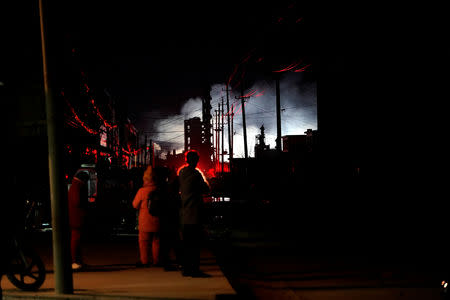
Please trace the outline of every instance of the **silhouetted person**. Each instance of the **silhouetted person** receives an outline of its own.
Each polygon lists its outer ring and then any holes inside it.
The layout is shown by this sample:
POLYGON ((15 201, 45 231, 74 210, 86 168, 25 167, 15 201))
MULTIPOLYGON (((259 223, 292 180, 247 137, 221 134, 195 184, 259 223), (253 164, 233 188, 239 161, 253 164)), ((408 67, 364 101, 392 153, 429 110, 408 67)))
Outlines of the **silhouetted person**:
POLYGON ((68 192, 69 226, 70 224, 71 242, 72 270, 79 270, 83 265, 81 245, 83 232, 85 229, 84 227, 86 220, 88 201, 88 190, 87 183, 89 179, 89 174, 86 172, 79 172, 73 177, 71 185, 68 192))
POLYGON ((197 151, 190 150, 186 155, 186 161, 188 165, 180 170, 179 177, 181 200, 181 222, 183 245, 183 276, 202 277, 207 275, 199 271, 200 259, 200 250, 202 235, 202 222, 204 219, 204 204, 202 195, 209 192, 209 187, 202 175, 196 168, 199 158, 197 151))
POLYGON ((160 243, 160 222, 159 217, 153 216, 149 213, 148 204, 149 194, 156 190, 157 186, 154 176, 152 167, 148 166, 143 175, 143 186, 138 190, 132 203, 133 207, 138 210, 139 250, 140 256, 140 260, 137 265, 138 267, 154 265, 159 265, 160 243), (151 256, 149 255, 151 251, 151 256))
POLYGON ((160 180, 166 194, 162 207, 160 218, 161 233, 160 240, 160 254, 161 262, 167 272, 177 270, 176 266, 173 263, 170 258, 171 250, 175 255, 175 259, 177 263, 179 263, 180 255, 180 227, 179 214, 181 203, 181 199, 179 193, 179 185, 178 178, 175 171, 164 168, 160 168, 161 172, 160 180))

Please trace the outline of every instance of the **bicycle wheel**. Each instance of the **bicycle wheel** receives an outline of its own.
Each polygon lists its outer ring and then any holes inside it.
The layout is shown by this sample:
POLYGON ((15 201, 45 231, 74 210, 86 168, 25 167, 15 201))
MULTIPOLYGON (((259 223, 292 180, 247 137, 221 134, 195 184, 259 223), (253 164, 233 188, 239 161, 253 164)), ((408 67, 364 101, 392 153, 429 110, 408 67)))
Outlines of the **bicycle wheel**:
POLYGON ((44 264, 38 254, 34 250, 30 249, 22 250, 25 261, 18 253, 11 261, 11 266, 10 270, 6 275, 10 282, 18 288, 25 291, 34 291, 40 288, 44 282, 46 276, 46 272, 44 264))

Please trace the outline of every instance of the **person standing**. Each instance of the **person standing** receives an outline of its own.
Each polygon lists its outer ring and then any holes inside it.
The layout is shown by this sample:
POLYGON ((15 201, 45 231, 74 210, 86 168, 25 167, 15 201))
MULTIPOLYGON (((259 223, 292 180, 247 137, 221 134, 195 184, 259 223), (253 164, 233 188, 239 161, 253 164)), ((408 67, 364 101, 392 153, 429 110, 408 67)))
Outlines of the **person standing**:
POLYGON ((132 203, 133 207, 138 210, 139 251, 140 259, 136 266, 141 267, 155 265, 159 265, 160 237, 159 238, 160 222, 159 218, 150 214, 148 208, 148 199, 151 192, 155 191, 157 186, 154 179, 153 168, 148 166, 143 175, 143 186, 138 190, 132 203))
POLYGON ((196 151, 190 150, 186 155, 186 161, 188 165, 181 169, 179 173, 179 179, 181 199, 181 217, 183 252, 182 264, 183 268, 182 275, 194 277, 207 277, 208 275, 200 271, 200 250, 202 235, 202 222, 204 219, 204 209, 203 194, 209 193, 209 187, 202 175, 196 168, 200 157, 196 151))
POLYGON ((83 267, 83 263, 81 249, 82 233, 84 229, 85 219, 87 213, 88 199, 88 190, 87 183, 89 179, 89 174, 85 172, 79 172, 72 178, 72 183, 69 189, 68 194, 69 221, 71 237, 71 245, 72 267, 73 270, 78 270, 83 267))
POLYGON ((160 235, 161 244, 160 249, 161 262, 165 271, 175 271, 179 269, 176 265, 180 264, 179 260, 181 257, 179 249, 180 239, 180 222, 179 217, 181 202, 179 191, 179 182, 175 171, 167 168, 163 168, 161 179, 161 184, 164 188, 166 194, 161 204, 160 227, 161 230, 160 235), (172 251, 175 257, 175 262, 171 261, 171 255, 172 251))

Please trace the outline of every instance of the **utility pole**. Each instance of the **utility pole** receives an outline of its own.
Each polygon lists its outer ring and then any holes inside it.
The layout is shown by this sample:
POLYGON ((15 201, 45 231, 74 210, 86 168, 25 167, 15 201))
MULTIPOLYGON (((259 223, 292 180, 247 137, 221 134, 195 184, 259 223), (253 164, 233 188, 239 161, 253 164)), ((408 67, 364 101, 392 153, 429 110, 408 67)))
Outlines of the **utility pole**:
POLYGON ((221 112, 220 107, 220 103, 218 103, 217 118, 217 125, 216 123, 217 129, 217 160, 220 165, 220 114, 221 112))
POLYGON ((281 113, 280 94, 280 89, 279 82, 280 76, 278 75, 277 74, 275 79, 276 81, 276 109, 277 125, 277 129, 276 148, 277 152, 281 152, 281 113))
POLYGON ((229 153, 229 157, 230 171, 231 169, 231 162, 233 158, 233 152, 231 131, 230 116, 229 96, 229 92, 232 91, 228 89, 228 84, 227 82, 226 89, 226 101, 227 111, 228 137, 228 144, 229 148, 228 149, 229 153))
POLYGON ((236 97, 236 99, 241 99, 242 113, 243 126, 244 144, 244 153, 246 160, 248 157, 247 138, 246 122, 245 113, 245 103, 246 99, 251 98, 248 96, 244 97, 243 93, 244 91, 242 87, 241 91, 241 95, 240 97, 236 97))
MULTIPOLYGON (((231 163, 231 159, 233 158, 234 140, 234 130, 233 126, 234 120, 234 106, 232 103, 231 112, 231 145, 230 156, 231 154, 230 163, 231 163)), ((230 166, 230 171, 231 169, 231 165, 230 166)))
POLYGON ((44 15, 44 7, 43 0, 39 0, 39 9, 43 71, 44 91, 45 95, 47 126, 48 142, 49 177, 50 185, 51 210, 52 218, 52 237, 55 290, 56 294, 73 294, 73 279, 71 265, 71 259, 69 233, 67 194, 67 188, 64 182, 64 173, 62 161, 62 139, 61 130, 63 127, 62 121, 58 116, 57 102, 53 98, 48 76, 47 63, 46 34, 46 27, 44 15))
POLYGON ((211 143, 211 139, 213 135, 211 128, 211 122, 212 118, 211 113, 211 106, 210 85, 205 89, 205 93, 202 98, 202 117, 203 131, 202 150, 204 148, 203 155, 208 158, 204 160, 208 162, 208 168, 210 168, 211 157, 214 157, 213 152, 213 147, 211 143))
POLYGON ((150 139, 150 143, 151 157, 150 162, 152 167, 156 166, 155 165, 155 157, 154 144, 152 139, 150 139))
POLYGON ((147 152, 148 154, 147 147, 147 135, 145 135, 144 147, 143 148, 144 152, 143 150, 144 154, 144 166, 148 165, 147 164, 147 152))
POLYGON ((213 130, 217 133, 216 134, 214 138, 214 147, 216 150, 214 157, 214 172, 217 168, 218 161, 219 155, 219 125, 218 118, 217 118, 219 110, 218 112, 217 108, 215 111, 214 109, 214 117, 216 125, 213 130))
POLYGON ((223 176, 224 168, 224 100, 222 96, 222 103, 221 101, 222 106, 221 123, 221 137, 222 135, 221 143, 222 143, 221 147, 222 151, 221 150, 222 160, 221 168, 222 174, 223 176))

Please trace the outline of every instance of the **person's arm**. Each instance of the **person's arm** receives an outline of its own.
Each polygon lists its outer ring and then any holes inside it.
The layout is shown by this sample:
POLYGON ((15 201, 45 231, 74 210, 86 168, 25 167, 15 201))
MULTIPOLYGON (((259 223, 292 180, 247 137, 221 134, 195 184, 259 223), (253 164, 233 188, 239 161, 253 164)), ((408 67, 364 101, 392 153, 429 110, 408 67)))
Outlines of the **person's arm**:
POLYGON ((210 192, 210 188, 208 183, 204 177, 199 173, 200 177, 200 182, 201 192, 202 194, 206 194, 210 192))
POLYGON ((139 189, 138 192, 137 192, 133 201, 132 204, 135 209, 138 209, 140 205, 141 202, 140 191, 139 189))

